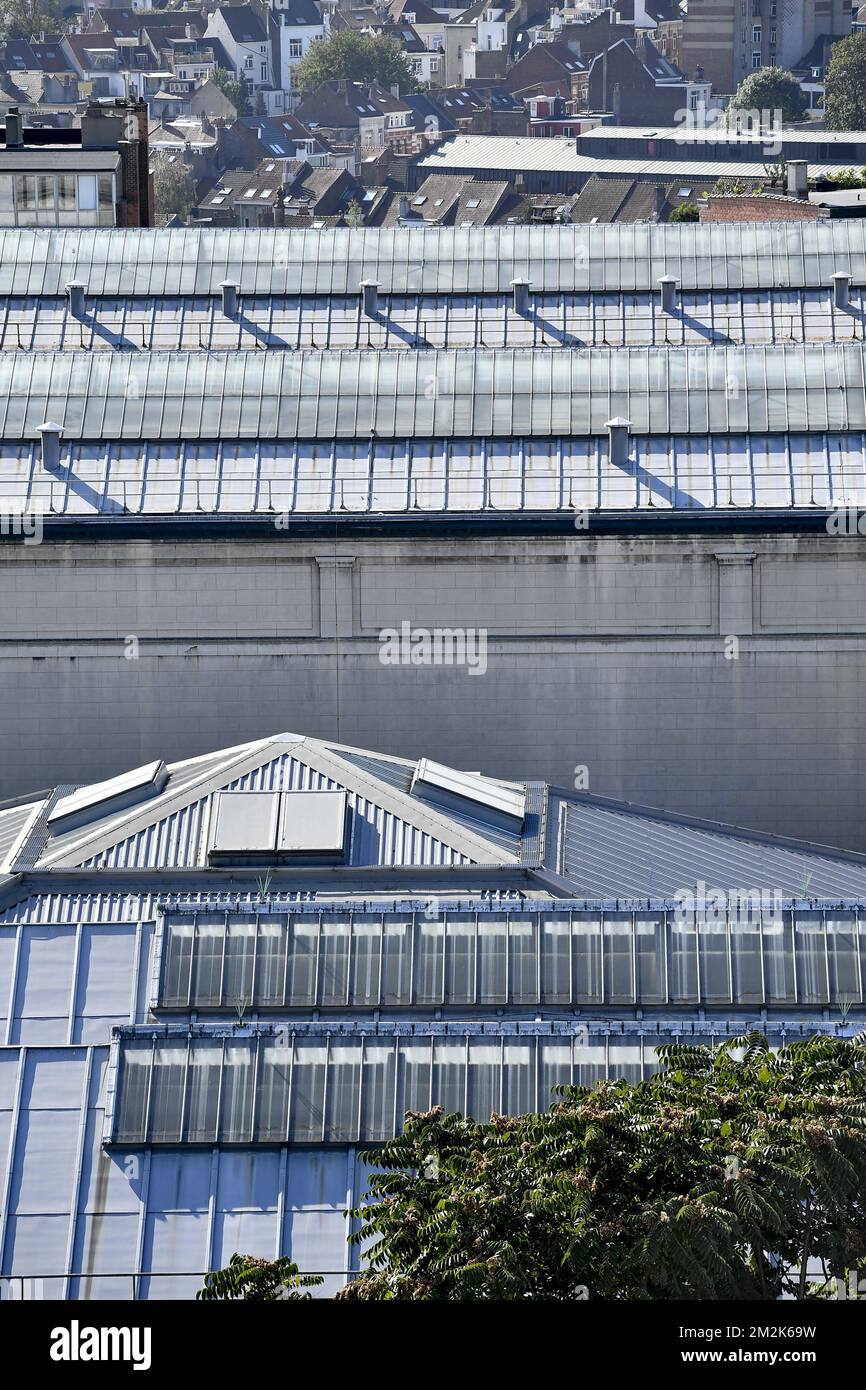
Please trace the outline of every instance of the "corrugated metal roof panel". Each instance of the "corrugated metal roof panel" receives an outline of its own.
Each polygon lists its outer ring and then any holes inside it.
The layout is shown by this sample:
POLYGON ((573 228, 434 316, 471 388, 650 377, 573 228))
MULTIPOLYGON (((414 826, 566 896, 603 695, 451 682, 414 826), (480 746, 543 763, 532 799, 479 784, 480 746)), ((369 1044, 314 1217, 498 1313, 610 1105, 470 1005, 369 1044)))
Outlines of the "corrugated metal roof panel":
POLYGON ((396 515, 418 518, 439 513, 476 514, 594 511, 638 511, 650 513, 669 510, 839 507, 866 503, 866 431, 731 432, 727 435, 687 435, 677 429, 667 436, 631 435, 628 464, 620 468, 609 460, 606 440, 554 436, 546 438, 415 440, 303 443, 295 445, 83 445, 64 450, 62 471, 56 479, 42 472, 34 458, 35 446, 0 445, 0 508, 9 513, 39 514, 45 519, 96 516, 116 518, 245 516, 396 515))
POLYGON ((610 808, 588 802, 570 801, 566 806, 560 849, 560 868, 579 896, 606 898, 672 897, 679 891, 693 891, 701 879, 708 889, 747 891, 758 889, 800 898, 844 897, 859 898, 866 894, 866 865, 822 854, 819 849, 794 848, 758 838, 739 837, 735 828, 704 828, 655 817, 651 813, 610 808))
MULTIPOLYGON (((515 276, 528 277, 536 290, 654 290, 659 275, 674 274, 685 289, 829 285, 833 271, 848 270, 857 285, 866 284, 866 226, 861 218, 814 223, 756 224, 663 224, 572 226, 349 228, 290 230, 189 228, 169 230, 8 230, 0 232, 0 296, 62 296, 69 281, 84 283, 90 296, 218 296, 224 279, 237 281, 241 295, 357 295, 363 279, 379 280, 383 291, 416 295, 508 291, 515 276)), ((439 166, 464 158, 504 161, 503 167, 560 169, 594 172, 601 161, 578 155, 573 142, 537 138, 458 137, 440 147, 439 166)), ((725 171, 739 176, 750 166, 692 162, 675 165, 674 177, 714 178, 725 171)))

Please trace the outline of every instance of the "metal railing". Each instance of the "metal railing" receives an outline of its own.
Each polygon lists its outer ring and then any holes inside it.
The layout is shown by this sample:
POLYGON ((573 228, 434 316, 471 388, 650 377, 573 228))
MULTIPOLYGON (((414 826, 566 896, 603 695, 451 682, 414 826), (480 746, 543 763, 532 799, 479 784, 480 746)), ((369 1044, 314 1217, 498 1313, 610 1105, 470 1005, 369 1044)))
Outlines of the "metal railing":
MULTIPOLYGON (((117 1301, 194 1300, 198 1289, 203 1287, 208 1271, 127 1271, 111 1273, 79 1272, 36 1275, 0 1275, 0 1301, 53 1301, 65 1299, 73 1301, 97 1301, 101 1299, 117 1301), (154 1281, 153 1289, 146 1281, 154 1281)), ((324 1281, 338 1280, 343 1284, 359 1277, 361 1270, 302 1270, 300 1274, 321 1277, 324 1281)), ((326 1283, 309 1289, 312 1296, 328 1297, 333 1290, 326 1283)))

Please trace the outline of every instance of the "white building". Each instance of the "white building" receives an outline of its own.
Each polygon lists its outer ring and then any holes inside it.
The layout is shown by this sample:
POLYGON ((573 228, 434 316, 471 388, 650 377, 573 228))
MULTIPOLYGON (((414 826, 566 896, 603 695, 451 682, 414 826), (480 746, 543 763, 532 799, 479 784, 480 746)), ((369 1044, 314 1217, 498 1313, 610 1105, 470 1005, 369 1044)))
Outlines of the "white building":
POLYGON ((313 43, 326 37, 329 31, 329 19, 323 15, 313 0, 270 0, 272 15, 279 30, 274 45, 274 64, 277 84, 286 92, 290 92, 294 86, 292 71, 307 54, 313 43))
POLYGON ((233 66, 236 75, 245 81, 255 90, 274 86, 270 38, 263 22, 257 13, 249 6, 224 6, 214 12, 209 18, 205 36, 217 39, 221 42, 233 66))

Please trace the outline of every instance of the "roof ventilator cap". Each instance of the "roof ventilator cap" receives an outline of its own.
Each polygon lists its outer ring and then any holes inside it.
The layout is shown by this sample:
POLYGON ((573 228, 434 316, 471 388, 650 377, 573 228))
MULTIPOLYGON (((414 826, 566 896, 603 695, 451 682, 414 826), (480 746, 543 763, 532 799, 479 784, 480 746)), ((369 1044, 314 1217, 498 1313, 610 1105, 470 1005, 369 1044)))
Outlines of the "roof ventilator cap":
POLYGON ((667 275, 659 278, 658 283, 660 287, 662 312, 673 315, 677 310, 677 298, 678 280, 673 276, 667 275))
POLYGON ((86 286, 79 282, 70 282, 65 287, 67 294, 70 314, 77 319, 85 317, 85 302, 86 286))
POLYGON ((609 457, 612 464, 622 467, 627 464, 629 457, 629 440, 631 425, 630 421, 620 417, 608 421, 606 426, 609 438, 609 457))
POLYGON ((236 282, 228 281, 223 281, 220 286, 222 302, 222 311, 225 316, 231 319, 236 318, 238 311, 238 286, 236 282))
POLYGON ((807 199, 808 195, 809 170, 807 160, 789 160, 787 164, 787 192, 789 196, 802 199, 807 199))
POLYGON ((849 297, 850 275, 846 272, 840 272, 833 273, 834 301, 835 307, 839 309, 847 309, 849 306, 849 297))
POLYGON ((513 310, 516 315, 526 317, 529 311, 529 280, 518 278, 511 281, 513 296, 513 310))
POLYGON ((50 471, 58 469, 60 462, 60 438, 63 432, 63 427, 55 422, 47 421, 38 427, 41 441, 41 456, 43 468, 50 471))
POLYGON ((377 281, 371 280, 365 280, 361 282, 363 310, 364 315, 371 318, 376 316, 378 312, 378 295, 379 285, 377 281))

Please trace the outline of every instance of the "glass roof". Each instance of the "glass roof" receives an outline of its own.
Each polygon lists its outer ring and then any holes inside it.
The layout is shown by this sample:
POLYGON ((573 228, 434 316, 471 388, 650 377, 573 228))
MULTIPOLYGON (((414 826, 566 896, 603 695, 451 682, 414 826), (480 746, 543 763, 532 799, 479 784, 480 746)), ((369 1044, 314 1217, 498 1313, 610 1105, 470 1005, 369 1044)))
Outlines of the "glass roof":
POLYGON ((66 440, 337 439, 604 435, 609 420, 623 416, 637 433, 654 435, 866 429, 865 345, 829 345, 673 348, 663 353, 644 348, 579 350, 555 349, 261 353, 156 352, 149 354, 41 353, 0 355, 0 439, 35 438, 43 421, 62 424, 66 440))
POLYGON ((58 231, 19 229, 0 232, 0 294, 58 295, 72 279, 83 282, 91 295, 218 294, 222 280, 237 281, 242 294, 356 294, 362 279, 378 279, 384 292, 431 293, 508 290, 513 277, 527 277, 535 290, 653 289, 661 274, 675 275, 684 289, 828 286, 835 271, 847 271, 858 285, 866 282, 866 224, 859 218, 825 222, 781 224, 661 224, 472 228, 390 228, 275 230, 197 228, 162 230, 73 229, 58 231))

